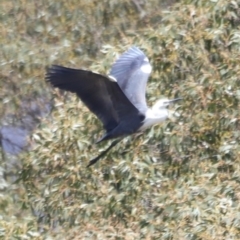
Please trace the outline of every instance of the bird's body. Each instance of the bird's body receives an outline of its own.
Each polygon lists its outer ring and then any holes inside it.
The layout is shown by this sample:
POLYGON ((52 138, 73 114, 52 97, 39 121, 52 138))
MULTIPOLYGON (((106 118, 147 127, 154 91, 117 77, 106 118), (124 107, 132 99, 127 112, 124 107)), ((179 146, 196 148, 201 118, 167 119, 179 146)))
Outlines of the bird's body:
MULTIPOLYGON (((122 54, 112 67, 109 76, 103 75, 89 71, 73 69, 55 65, 49 68, 47 72, 46 79, 55 87, 76 93, 89 109, 101 120, 106 131, 105 135, 97 142, 124 136, 130 135, 136 132, 144 130, 149 127, 165 120, 168 116, 168 111, 166 107, 173 101, 178 99, 170 100, 166 99, 160 100, 151 108, 147 107, 145 96, 147 81, 152 69, 148 59, 143 52, 136 47, 132 47, 126 52, 122 54)), ((99 159, 95 159, 90 165, 94 163, 99 159)))
POLYGON ((163 109, 162 111, 157 113, 152 110, 153 109, 148 109, 146 113, 145 114, 145 118, 142 125, 139 130, 140 131, 146 130, 148 128, 154 125, 164 121, 167 117, 168 116, 168 112, 167 109, 163 109))

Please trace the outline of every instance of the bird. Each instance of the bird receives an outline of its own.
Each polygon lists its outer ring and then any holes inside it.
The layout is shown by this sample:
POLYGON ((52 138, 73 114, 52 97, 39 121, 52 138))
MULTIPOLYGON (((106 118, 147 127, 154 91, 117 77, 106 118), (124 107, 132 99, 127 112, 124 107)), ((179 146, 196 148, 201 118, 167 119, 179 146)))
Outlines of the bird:
POLYGON ((63 90, 72 92, 76 94, 88 108, 102 122, 105 133, 96 143, 112 139, 115 139, 109 147, 98 156, 91 160, 87 166, 88 167, 94 164, 122 139, 126 136, 143 131, 151 126, 162 122, 167 119, 169 113, 167 107, 172 103, 182 99, 181 98, 169 99, 160 99, 151 108, 147 106, 145 94, 146 94, 146 87, 148 79, 152 70, 149 60, 142 50, 135 46, 132 46, 118 58, 112 66, 109 75, 104 75, 88 70, 68 68, 58 65, 53 65, 47 68, 46 79, 52 86, 63 90))

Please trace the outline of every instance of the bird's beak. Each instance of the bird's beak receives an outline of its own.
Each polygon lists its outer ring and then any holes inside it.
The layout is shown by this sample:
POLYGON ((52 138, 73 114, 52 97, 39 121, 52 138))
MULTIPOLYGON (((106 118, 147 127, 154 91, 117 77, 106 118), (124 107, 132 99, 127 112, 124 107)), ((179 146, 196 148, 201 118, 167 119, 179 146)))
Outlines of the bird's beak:
POLYGON ((170 102, 168 103, 172 103, 176 101, 182 100, 182 98, 176 98, 168 101, 170 102))

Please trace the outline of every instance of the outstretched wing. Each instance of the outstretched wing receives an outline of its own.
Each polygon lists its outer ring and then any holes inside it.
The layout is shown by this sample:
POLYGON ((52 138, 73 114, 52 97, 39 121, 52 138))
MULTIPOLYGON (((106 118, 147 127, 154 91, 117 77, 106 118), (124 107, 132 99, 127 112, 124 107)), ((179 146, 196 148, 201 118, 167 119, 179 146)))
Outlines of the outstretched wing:
POLYGON ((105 129, 109 132, 115 128, 124 117, 135 112, 138 114, 138 110, 135 108, 122 91, 117 83, 112 79, 106 76, 89 71, 73 69, 55 65, 47 69, 46 80, 48 81, 55 87, 72 92, 76 93, 89 109, 101 120, 103 124, 105 129))
POLYGON ((121 55, 113 65, 109 75, 116 78, 118 83, 122 90, 128 98, 132 103, 140 112, 145 113, 147 109, 146 98, 145 100, 146 85, 150 74, 152 69, 148 59, 145 55, 139 48, 135 47, 131 47, 130 49, 121 55))

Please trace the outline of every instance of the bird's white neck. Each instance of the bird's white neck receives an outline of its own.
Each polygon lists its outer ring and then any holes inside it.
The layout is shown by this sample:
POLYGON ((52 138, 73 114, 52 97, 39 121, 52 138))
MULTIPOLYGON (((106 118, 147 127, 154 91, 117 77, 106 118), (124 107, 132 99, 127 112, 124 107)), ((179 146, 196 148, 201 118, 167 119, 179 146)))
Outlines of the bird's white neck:
POLYGON ((156 108, 154 105, 152 109, 148 109, 145 115, 145 119, 143 124, 140 129, 140 131, 142 131, 156 124, 163 122, 168 116, 168 110, 165 108, 156 108))

